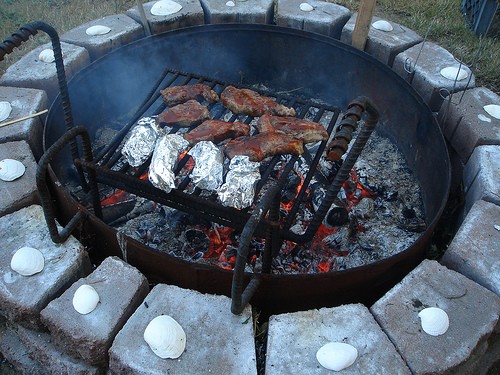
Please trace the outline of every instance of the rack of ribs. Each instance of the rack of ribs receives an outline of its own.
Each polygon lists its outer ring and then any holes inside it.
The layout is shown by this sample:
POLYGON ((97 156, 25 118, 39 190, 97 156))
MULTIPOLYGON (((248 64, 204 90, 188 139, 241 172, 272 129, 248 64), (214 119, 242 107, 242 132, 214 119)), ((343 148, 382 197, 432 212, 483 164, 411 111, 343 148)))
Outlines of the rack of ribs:
POLYGON ((232 86, 227 86, 221 94, 220 99, 223 105, 234 113, 248 115, 255 117, 261 116, 266 113, 279 116, 295 116, 296 112, 294 108, 290 108, 276 102, 269 97, 263 96, 252 90, 248 89, 239 89, 232 86))
POLYGON ((249 135, 250 129, 250 125, 240 122, 228 122, 220 120, 207 120, 184 135, 184 137, 190 144, 192 146, 201 141, 211 141, 216 144, 226 139, 230 138, 232 139, 237 137, 249 135))
POLYGON ((294 117, 282 117, 265 114, 260 117, 256 126, 260 133, 269 132, 276 132, 283 133, 301 140, 305 143, 312 143, 320 141, 328 140, 329 136, 324 126, 318 123, 294 117))
POLYGON ((204 99, 211 103, 219 100, 219 95, 208 86, 201 83, 196 83, 198 84, 183 86, 173 86, 160 91, 162 98, 164 103, 171 107, 178 104, 187 102, 188 100, 197 99, 204 99))
POLYGON ((165 124, 169 126, 177 126, 185 128, 200 124, 204 121, 210 119, 210 113, 208 109, 195 100, 190 100, 185 103, 177 105, 160 113, 157 118, 157 124, 165 124))
POLYGON ((268 132, 266 133, 260 133, 256 135, 239 137, 228 142, 224 147, 224 151, 229 158, 232 158, 237 155, 244 155, 248 156, 250 161, 261 161, 270 156, 286 154, 299 155, 304 152, 303 143, 301 140, 278 132, 268 132))

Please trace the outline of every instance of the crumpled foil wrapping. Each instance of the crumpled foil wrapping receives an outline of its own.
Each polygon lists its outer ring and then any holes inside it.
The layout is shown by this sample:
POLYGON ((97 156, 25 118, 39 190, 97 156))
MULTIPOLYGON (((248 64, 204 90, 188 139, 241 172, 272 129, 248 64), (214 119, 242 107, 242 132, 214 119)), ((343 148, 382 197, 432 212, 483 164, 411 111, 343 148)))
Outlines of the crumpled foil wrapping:
POLYGON ((195 166, 190 175, 192 181, 196 187, 210 191, 217 191, 223 182, 223 155, 221 150, 211 141, 200 141, 187 153, 192 156, 195 162, 195 166))
POLYGON ((154 149, 157 138, 162 134, 162 130, 155 124, 155 117, 144 117, 138 121, 136 126, 131 131, 122 149, 122 153, 129 164, 133 167, 137 167, 144 163, 154 149))
POLYGON ((260 163, 249 161, 249 156, 238 155, 231 160, 226 178, 226 182, 222 185, 218 192, 218 197, 223 205, 241 209, 249 207, 253 202, 255 191, 255 183, 261 178, 259 170, 260 163))
POLYGON ((180 136, 175 134, 167 134, 158 139, 155 147, 148 174, 150 182, 156 187, 168 193, 175 187, 175 177, 173 170, 180 154, 182 152, 189 146, 189 143, 180 136))

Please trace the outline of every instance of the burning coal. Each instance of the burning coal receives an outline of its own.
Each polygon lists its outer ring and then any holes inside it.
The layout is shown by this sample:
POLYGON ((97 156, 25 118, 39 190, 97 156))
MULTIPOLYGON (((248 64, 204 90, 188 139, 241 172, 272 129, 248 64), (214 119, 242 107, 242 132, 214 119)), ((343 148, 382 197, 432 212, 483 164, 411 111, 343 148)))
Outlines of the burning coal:
MULTIPOLYGON (((301 245, 285 240, 279 252, 273 259, 271 272, 277 274, 315 273, 332 272, 364 265, 389 257, 405 249, 418 239, 419 233, 425 229, 424 215, 419 186, 406 165, 403 156, 391 142, 375 133, 369 141, 312 241, 301 245)), ((127 206, 128 213, 112 223, 119 231, 159 251, 188 261, 213 265, 225 269, 233 269, 238 247, 239 233, 235 230, 132 195, 118 190, 102 201, 104 209, 116 206, 127 206), (134 207, 129 209, 131 201, 134 207)), ((293 232, 300 234, 305 231, 339 165, 322 159, 316 173, 306 191, 296 219, 290 227, 293 232)), ((285 222, 302 186, 308 164, 300 157, 288 177, 280 199, 280 221, 285 222)), ((262 256, 265 244, 265 239, 256 237, 252 241, 246 272, 259 272, 262 266, 262 256)), ((272 177, 277 180, 288 157, 283 155, 281 162, 276 163, 272 177)), ((193 170, 193 161, 184 169, 193 170)))

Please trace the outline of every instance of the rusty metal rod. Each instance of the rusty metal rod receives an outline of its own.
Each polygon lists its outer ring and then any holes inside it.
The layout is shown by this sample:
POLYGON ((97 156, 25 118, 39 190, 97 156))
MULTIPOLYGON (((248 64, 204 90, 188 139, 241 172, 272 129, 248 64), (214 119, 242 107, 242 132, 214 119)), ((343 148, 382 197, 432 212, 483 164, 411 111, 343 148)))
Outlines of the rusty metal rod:
MULTIPOLYGON (((84 127, 75 127, 69 130, 50 147, 42 156, 38 164, 36 175, 36 182, 46 221, 52 241, 56 243, 64 243, 74 229, 84 220, 87 214, 80 210, 59 233, 57 226, 56 221, 56 210, 54 206, 54 201, 47 182, 49 165, 53 158, 70 143, 80 136, 82 140, 82 146, 84 158, 89 162, 93 160, 89 135, 84 127)), ((94 213, 97 217, 102 218, 102 213, 100 203, 95 171, 88 170, 89 185, 92 196, 92 202, 94 206, 94 213)))
POLYGON ((304 234, 300 235, 294 235, 289 232, 291 241, 302 243, 313 238, 323 220, 338 194, 343 184, 348 177, 350 172, 358 158, 375 127, 378 121, 379 116, 379 112, 375 105, 367 97, 359 97, 355 100, 348 107, 357 106, 363 111, 366 111, 368 115, 367 119, 363 127, 360 131, 346 158, 329 188, 313 219, 304 234))

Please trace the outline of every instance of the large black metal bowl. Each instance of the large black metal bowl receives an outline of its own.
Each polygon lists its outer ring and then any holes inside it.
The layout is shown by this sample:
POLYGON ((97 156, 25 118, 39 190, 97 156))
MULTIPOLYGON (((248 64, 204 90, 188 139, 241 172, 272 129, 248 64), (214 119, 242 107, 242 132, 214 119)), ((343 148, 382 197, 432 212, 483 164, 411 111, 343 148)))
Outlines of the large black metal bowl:
MULTIPOLYGON (((279 276, 261 275, 262 283, 251 302, 269 312, 289 311, 352 302, 369 303, 383 294, 423 259, 432 234, 446 204, 450 182, 450 166, 446 144, 433 114, 414 89, 388 67, 366 54, 329 37, 303 31, 268 25, 234 25, 226 24, 191 27, 145 38, 125 46, 97 60, 76 74, 68 84, 75 124, 86 126, 92 138, 100 126, 118 121, 125 123, 137 109, 157 79, 166 67, 236 83, 265 85, 276 91, 291 91, 295 95, 319 99, 339 108, 345 108, 349 101, 361 95, 371 98, 380 111, 379 132, 388 137, 399 147, 422 189, 427 229, 414 244, 401 253, 367 266, 324 274, 279 276)), ((121 256, 145 273, 152 281, 170 283, 204 292, 230 295, 231 271, 189 263, 155 251, 130 239, 119 241, 115 231, 91 214, 80 231, 80 237, 91 247, 91 254, 97 259, 110 255, 121 256)), ((52 163, 52 182, 60 219, 64 222, 77 210, 86 210, 70 196, 64 186, 71 173, 69 151, 52 163)), ((44 148, 51 146, 66 130, 59 96, 50 109, 44 132, 44 148)))

